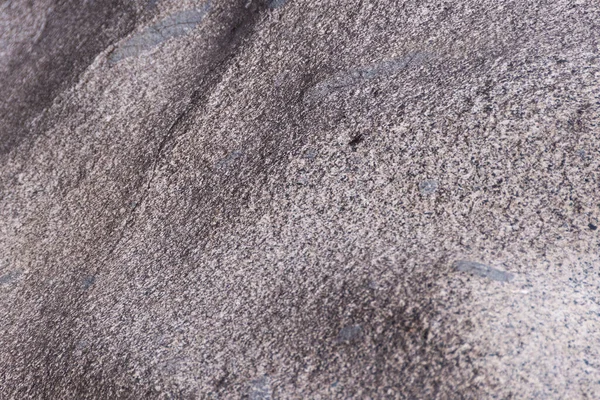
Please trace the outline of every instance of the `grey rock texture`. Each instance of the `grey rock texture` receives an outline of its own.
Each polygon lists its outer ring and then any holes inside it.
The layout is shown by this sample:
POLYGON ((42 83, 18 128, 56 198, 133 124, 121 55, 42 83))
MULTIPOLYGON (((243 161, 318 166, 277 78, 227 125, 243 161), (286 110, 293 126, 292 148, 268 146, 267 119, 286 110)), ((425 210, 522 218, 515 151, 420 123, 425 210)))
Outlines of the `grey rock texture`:
POLYGON ((109 57, 109 62, 115 63, 127 57, 136 56, 145 51, 147 51, 170 39, 179 37, 191 32, 196 27, 200 24, 207 13, 210 9, 210 3, 205 3, 200 9, 196 8, 180 11, 168 16, 126 40, 117 47, 109 57))
POLYGON ((600 398, 600 78, 600 3, 591 0, 521 1, 280 1, 104 0, 73 2, 54 0, 4 0, 0 8, 0 192, 0 399, 374 398, 583 398, 600 398))
POLYGON ((492 279, 498 281, 504 282, 508 282, 514 279, 513 275, 504 271, 499 270, 494 268, 487 265, 476 262, 463 260, 458 260, 455 264, 456 269, 459 271, 466 272, 482 277, 492 279))

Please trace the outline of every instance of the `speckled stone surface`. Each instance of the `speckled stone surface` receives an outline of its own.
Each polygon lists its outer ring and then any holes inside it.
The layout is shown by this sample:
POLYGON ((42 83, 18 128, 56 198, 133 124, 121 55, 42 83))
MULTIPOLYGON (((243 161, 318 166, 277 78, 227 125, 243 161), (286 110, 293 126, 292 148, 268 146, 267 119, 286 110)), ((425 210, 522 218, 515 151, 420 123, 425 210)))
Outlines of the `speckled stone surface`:
POLYGON ((600 398, 600 4, 596 1, 305 1, 161 0, 111 1, 5 0, 0 3, 0 279, 0 399, 385 398, 414 399, 600 398))

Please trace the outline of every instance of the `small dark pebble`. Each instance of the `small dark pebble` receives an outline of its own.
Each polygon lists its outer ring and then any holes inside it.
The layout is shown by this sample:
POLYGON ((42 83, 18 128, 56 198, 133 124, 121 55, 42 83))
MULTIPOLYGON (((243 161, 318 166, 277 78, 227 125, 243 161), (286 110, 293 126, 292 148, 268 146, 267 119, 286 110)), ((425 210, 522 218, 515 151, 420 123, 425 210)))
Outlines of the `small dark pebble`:
POLYGON ((597 226, 595 224, 591 223, 590 222, 588 226, 590 230, 597 230, 597 226))
POLYGON ((354 149, 355 149, 357 145, 363 142, 365 138, 364 137, 362 134, 357 134, 349 143, 349 145, 354 149))

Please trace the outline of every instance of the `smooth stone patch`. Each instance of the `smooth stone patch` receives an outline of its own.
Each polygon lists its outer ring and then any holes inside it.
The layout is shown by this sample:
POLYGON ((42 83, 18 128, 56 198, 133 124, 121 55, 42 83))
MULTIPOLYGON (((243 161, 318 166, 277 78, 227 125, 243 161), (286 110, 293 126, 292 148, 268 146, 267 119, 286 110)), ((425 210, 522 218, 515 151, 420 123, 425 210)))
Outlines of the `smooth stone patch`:
POLYGON ((241 159, 244 155, 244 153, 240 151, 234 151, 228 155, 227 156, 216 163, 216 168, 223 171, 229 169, 241 159))
POLYGON ((314 160, 317 156, 318 153, 316 149, 312 148, 310 148, 306 150, 304 154, 304 158, 311 160, 314 160))
POLYGON ((289 1, 287 0, 271 0, 271 1, 269 4, 269 8, 274 9, 282 7, 289 1))
POLYGON ((118 46, 109 56, 109 62, 114 64, 128 57, 134 57, 153 48, 158 45, 170 39, 179 37, 190 33, 194 28, 200 24, 210 9, 210 2, 206 2, 200 9, 191 9, 182 11, 169 15, 162 20, 148 27, 141 32, 133 36, 118 46))
POLYGON ((366 81, 395 74, 414 66, 422 64, 433 57, 431 54, 424 52, 413 52, 401 57, 396 58, 338 73, 318 83, 307 92, 306 97, 307 100, 316 100, 326 96, 330 93, 351 87, 366 81))
POLYGON ((484 264, 476 262, 464 260, 460 260, 455 262, 455 267, 458 271, 465 272, 482 277, 502 282, 508 282, 515 278, 513 274, 503 271, 494 268, 484 264))
POLYGON ((88 276, 84 278, 82 283, 84 289, 89 289, 95 282, 95 276, 88 276))
POLYGON ((18 279, 22 272, 18 271, 12 271, 0 276, 0 285, 7 285, 12 283, 18 279))
POLYGON ((361 338, 363 330, 361 325, 349 325, 342 328, 339 332, 337 338, 338 342, 344 342, 346 343, 355 341, 361 338))
POLYGON ((271 387, 269 379, 267 376, 254 380, 250 382, 250 389, 248 398, 251 400, 271 400, 271 387))
POLYGON ((427 180, 419 183, 419 189, 422 194, 431 194, 437 191, 438 187, 438 182, 434 180, 427 180))

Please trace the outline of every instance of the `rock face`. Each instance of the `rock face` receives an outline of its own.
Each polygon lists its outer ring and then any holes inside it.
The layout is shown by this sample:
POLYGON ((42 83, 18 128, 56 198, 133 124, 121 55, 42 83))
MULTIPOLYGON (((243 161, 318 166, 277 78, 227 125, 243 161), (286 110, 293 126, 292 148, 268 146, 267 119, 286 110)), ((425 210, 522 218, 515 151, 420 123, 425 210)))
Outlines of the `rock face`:
POLYGON ((600 4, 596 1, 363 1, 105 0, 70 2, 49 0, 3 1, 0 8, 0 274, 0 398, 98 399, 129 398, 600 398, 600 232, 600 4))

